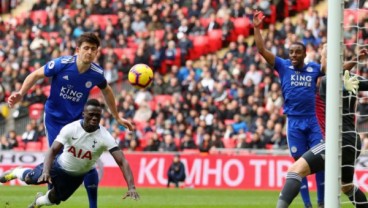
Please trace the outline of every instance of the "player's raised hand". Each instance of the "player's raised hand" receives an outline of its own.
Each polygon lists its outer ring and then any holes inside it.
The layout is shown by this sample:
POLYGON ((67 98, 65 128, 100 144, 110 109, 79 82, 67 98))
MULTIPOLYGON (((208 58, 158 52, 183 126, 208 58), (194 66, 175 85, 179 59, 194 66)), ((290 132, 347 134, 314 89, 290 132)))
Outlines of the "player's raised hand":
POLYGON ((130 198, 134 200, 139 200, 140 198, 139 194, 137 193, 136 189, 129 189, 127 193, 123 196, 123 199, 125 199, 129 197, 130 198))
POLYGON ((134 130, 134 125, 129 121, 125 119, 121 118, 117 118, 117 122, 121 125, 125 126, 127 128, 131 131, 134 130))
POLYGON ((14 92, 16 93, 11 94, 8 99, 8 104, 10 108, 13 108, 15 104, 22 100, 22 95, 18 92, 14 92))
POLYGON ((253 17, 253 23, 254 27, 258 28, 262 24, 263 20, 265 17, 261 11, 256 10, 253 17))
POLYGON ((350 74, 348 70, 345 70, 344 75, 344 88, 351 93, 356 94, 357 91, 359 87, 359 81, 356 75, 352 77, 350 77, 350 74))
POLYGON ((42 173, 42 174, 38 179, 38 183, 46 182, 52 184, 51 176, 47 173, 42 173))

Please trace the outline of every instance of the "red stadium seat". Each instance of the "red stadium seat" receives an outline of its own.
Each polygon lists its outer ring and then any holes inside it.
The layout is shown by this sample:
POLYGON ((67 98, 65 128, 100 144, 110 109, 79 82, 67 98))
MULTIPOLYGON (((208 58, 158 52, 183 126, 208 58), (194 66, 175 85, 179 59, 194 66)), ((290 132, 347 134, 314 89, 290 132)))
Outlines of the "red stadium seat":
POLYGON ((180 149, 181 143, 181 142, 180 138, 174 138, 174 142, 177 148, 180 149))
POLYGON ((264 23, 265 22, 268 24, 274 24, 276 21, 277 14, 276 13, 276 6, 274 5, 272 5, 270 6, 271 14, 268 18, 268 16, 264 19, 264 23))
POLYGON ((205 28, 207 28, 210 22, 210 18, 200 18, 201 25, 205 28))
POLYGON ((32 11, 30 15, 30 17, 35 23, 37 19, 41 19, 40 20, 43 25, 45 25, 47 24, 47 20, 48 14, 46 10, 39 10, 35 11, 32 11))
POLYGON ((296 1, 296 8, 295 8, 297 12, 305 10, 309 8, 311 4, 311 0, 300 0, 296 1))
POLYGON ((35 142, 27 142, 26 145, 26 151, 42 151, 42 143, 39 141, 35 142))
POLYGON ((101 97, 101 90, 96 86, 95 86, 91 89, 90 93, 90 97, 92 98, 96 98, 101 97))
POLYGON ((74 17, 78 12, 79 14, 79 10, 75 10, 69 9, 69 13, 70 17, 74 17))
POLYGON ((136 50, 137 49, 131 48, 124 48, 124 51, 123 52, 127 57, 130 61, 130 63, 134 63, 135 56, 136 50))
POLYGON ((189 53, 190 59, 198 59, 199 57, 208 53, 208 44, 209 40, 208 36, 190 36, 192 37, 188 37, 193 41, 193 47, 190 51, 190 55, 189 53))
POLYGON ((250 22, 248 18, 236 18, 233 20, 234 26, 234 31, 236 36, 237 36, 241 34, 245 36, 245 37, 249 36, 250 24, 250 22))
POLYGON ((100 27, 100 29, 104 30, 106 26, 106 22, 104 17, 102 16, 104 15, 98 15, 94 14, 96 15, 90 15, 88 18, 93 22, 98 22, 98 23, 100 27))
POLYGON ((224 147, 227 148, 235 148, 236 146, 236 144, 234 140, 232 139, 222 139, 223 143, 224 143, 224 147))
POLYGON ((181 10, 184 16, 187 17, 188 17, 188 7, 185 7, 185 6, 181 8, 181 10))
POLYGON ((154 98, 155 102, 158 103, 164 104, 169 101, 170 103, 172 99, 172 95, 156 95, 154 98))
POLYGON ((225 125, 232 125, 235 121, 232 119, 227 119, 224 121, 225 125))
POLYGON ((181 51, 180 52, 181 49, 180 48, 176 48, 176 53, 175 57, 174 64, 175 65, 179 67, 181 66, 181 53, 180 55, 181 51))
POLYGON ((48 86, 44 86, 43 85, 42 90, 44 94, 44 96, 45 94, 48 98, 50 94, 51 85, 46 85, 48 86))
POLYGON ((222 48, 222 31, 221 29, 217 29, 208 32, 209 42, 212 43, 208 45, 209 52, 213 52, 217 51, 222 48))
POLYGON ((118 16, 114 14, 111 14, 107 15, 103 15, 104 20, 105 18, 106 24, 108 20, 110 20, 114 26, 115 25, 118 23, 118 16))
POLYGON ((28 111, 29 109, 29 118, 34 120, 38 120, 42 118, 43 114, 44 106, 44 104, 40 103, 37 103, 30 105, 28 111))
POLYGON ((44 137, 40 137, 39 139, 42 145, 42 151, 47 151, 49 148, 48 140, 46 136, 42 136, 44 137))
POLYGON ((163 30, 155 30, 155 37, 162 41, 164 37, 165 31, 163 30))

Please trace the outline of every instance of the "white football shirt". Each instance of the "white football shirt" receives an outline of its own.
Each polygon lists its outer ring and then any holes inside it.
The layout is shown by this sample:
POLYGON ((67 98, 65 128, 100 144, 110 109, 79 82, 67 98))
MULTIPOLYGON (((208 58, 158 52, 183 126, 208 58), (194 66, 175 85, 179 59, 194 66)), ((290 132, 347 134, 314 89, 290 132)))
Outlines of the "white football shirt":
POLYGON ((94 166, 96 162, 103 152, 107 150, 111 150, 112 148, 117 147, 117 145, 114 139, 108 131, 102 126, 94 132, 89 133, 85 131, 82 127, 82 120, 77 120, 63 127, 55 140, 59 142, 65 146, 62 153, 58 158, 58 162, 63 169, 67 172, 73 175, 80 175, 85 173, 91 170, 94 166))

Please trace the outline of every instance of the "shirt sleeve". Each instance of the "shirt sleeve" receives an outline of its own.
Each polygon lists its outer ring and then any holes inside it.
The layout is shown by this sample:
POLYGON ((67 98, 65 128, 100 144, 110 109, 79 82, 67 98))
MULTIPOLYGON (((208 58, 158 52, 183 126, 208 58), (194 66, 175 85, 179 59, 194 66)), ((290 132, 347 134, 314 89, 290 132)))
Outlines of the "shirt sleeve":
POLYGON ((44 66, 44 73, 46 77, 50 77, 55 75, 59 73, 62 69, 65 64, 62 64, 61 61, 62 57, 60 57, 58 58, 50 61, 45 65, 44 66))
POLYGON ((71 129, 71 125, 67 125, 63 127, 60 132, 57 136, 55 140, 64 145, 67 143, 70 137, 72 131, 71 129))
POLYGON ((274 69, 278 72, 280 73, 280 71, 282 68, 284 64, 285 60, 277 56, 275 58, 275 64, 274 69))
POLYGON ((111 135, 105 128, 101 127, 100 127, 102 131, 101 131, 104 138, 103 139, 105 145, 107 150, 112 150, 112 149, 117 147, 117 145, 114 138, 111 135))
POLYGON ((100 84, 96 85, 99 87, 97 88, 104 89, 107 87, 107 81, 104 77, 103 80, 100 84))

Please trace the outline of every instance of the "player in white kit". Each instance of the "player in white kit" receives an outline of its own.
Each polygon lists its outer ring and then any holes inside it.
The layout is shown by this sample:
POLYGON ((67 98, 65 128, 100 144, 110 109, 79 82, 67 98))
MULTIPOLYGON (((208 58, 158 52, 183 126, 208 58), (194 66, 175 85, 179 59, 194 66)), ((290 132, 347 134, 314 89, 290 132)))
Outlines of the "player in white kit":
POLYGON ((99 125, 102 112, 101 104, 96 99, 91 99, 86 104, 83 113, 83 119, 75 121, 63 127, 50 149, 47 151, 44 162, 32 169, 26 168, 16 168, 7 172, 0 176, 0 182, 4 183, 17 178, 29 184, 38 184, 49 183, 53 184, 53 188, 48 191, 45 195, 38 193, 34 201, 29 207, 33 208, 57 204, 68 199, 82 183, 85 175, 94 167, 96 162, 104 151, 108 150, 111 154, 120 168, 123 174, 128 187, 128 191, 123 198, 129 197, 133 199, 139 199, 139 195, 136 191, 133 175, 130 167, 123 153, 118 147, 114 139, 108 131, 104 127, 99 125), (58 154, 63 149, 62 153, 58 156, 58 154))

